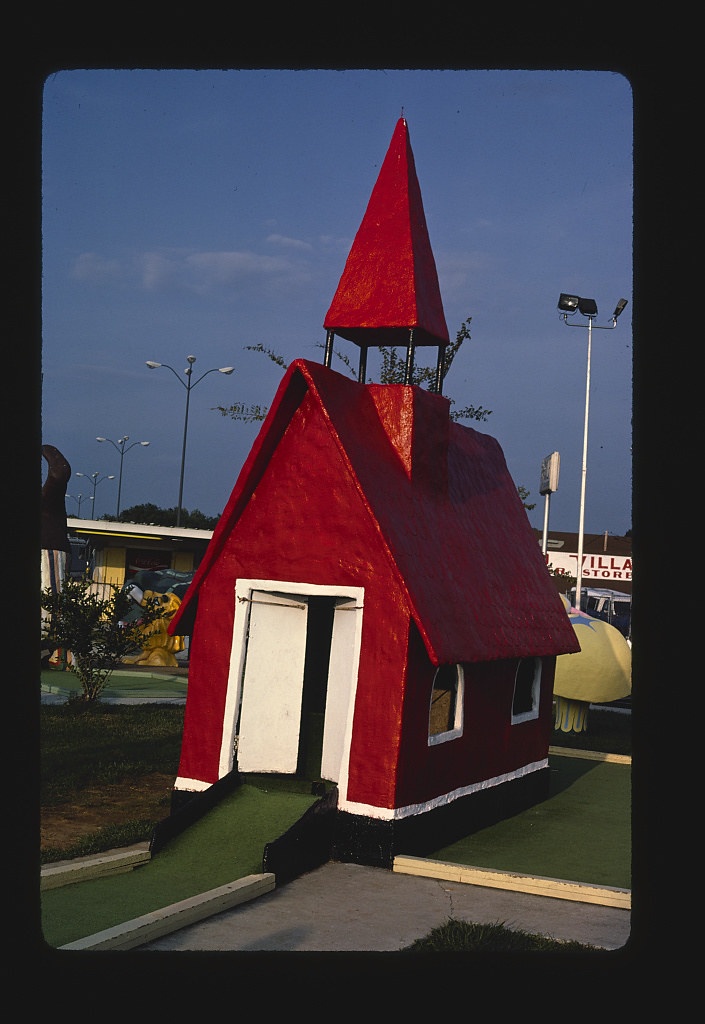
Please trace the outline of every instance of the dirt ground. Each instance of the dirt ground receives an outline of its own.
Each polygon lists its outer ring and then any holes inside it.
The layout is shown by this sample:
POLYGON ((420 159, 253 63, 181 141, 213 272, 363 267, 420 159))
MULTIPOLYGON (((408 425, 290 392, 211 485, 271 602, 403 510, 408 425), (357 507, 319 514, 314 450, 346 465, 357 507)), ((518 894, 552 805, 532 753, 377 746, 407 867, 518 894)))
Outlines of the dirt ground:
POLYGON ((73 802, 41 809, 41 850, 53 847, 66 848, 84 837, 108 825, 121 825, 130 820, 143 820, 158 821, 168 816, 174 779, 173 774, 152 773, 137 779, 133 779, 107 786, 85 788, 73 802))

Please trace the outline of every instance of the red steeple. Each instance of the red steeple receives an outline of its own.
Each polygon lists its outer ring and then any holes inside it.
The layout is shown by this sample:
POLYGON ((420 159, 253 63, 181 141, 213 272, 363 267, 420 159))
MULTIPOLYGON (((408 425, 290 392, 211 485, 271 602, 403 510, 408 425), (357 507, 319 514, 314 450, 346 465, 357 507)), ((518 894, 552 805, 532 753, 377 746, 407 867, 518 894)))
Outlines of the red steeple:
POLYGON ((449 341, 434 258, 432 253, 406 120, 402 116, 398 122, 360 227, 356 235, 334 298, 324 320, 330 338, 336 334, 364 348, 385 345, 439 346, 442 352, 449 341))

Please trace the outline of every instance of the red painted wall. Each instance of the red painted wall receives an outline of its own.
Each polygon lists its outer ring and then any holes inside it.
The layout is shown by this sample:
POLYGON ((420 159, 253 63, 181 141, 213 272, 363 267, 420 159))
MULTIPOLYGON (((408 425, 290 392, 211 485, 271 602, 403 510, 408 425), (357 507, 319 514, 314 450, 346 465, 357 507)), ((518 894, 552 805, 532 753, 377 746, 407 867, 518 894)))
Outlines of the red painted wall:
MULTIPOLYGON (((531 625, 532 610, 521 612, 534 599, 543 621, 553 613, 542 593, 511 567, 545 570, 523 511, 510 515, 519 500, 499 456, 492 462, 475 431, 455 440, 469 449, 462 462, 473 486, 453 478, 453 500, 464 508, 473 501, 472 544, 456 523, 457 514, 434 518, 433 501, 440 484, 433 470, 433 440, 404 425, 402 408, 397 432, 402 451, 396 454, 380 432, 380 416, 389 418, 386 392, 360 402, 368 390, 320 367, 311 370, 328 388, 326 408, 296 372, 274 402, 269 431, 262 431, 228 505, 201 574, 196 623, 191 642, 191 664, 179 777, 210 783, 217 781, 234 615, 236 578, 247 577, 365 588, 362 640, 349 766, 348 801, 389 809, 427 801, 546 757, 551 727, 552 658, 544 658, 543 701, 540 720, 511 727, 510 717, 516 659, 501 654, 531 642, 527 655, 566 643, 531 625), (486 658, 483 663, 465 664, 465 731, 460 739, 428 747, 428 709, 434 669, 416 624, 398 565, 400 560, 415 577, 416 617, 425 622, 432 610, 446 632, 437 641, 486 658), (399 467, 407 442, 422 453, 411 471, 424 470, 415 490, 399 467), (520 592, 509 606, 514 618, 497 616, 496 595, 509 578, 520 592), (370 493, 385 517, 384 534, 368 503, 370 493), (457 581, 484 579, 485 591, 461 587, 457 581), (346 448, 328 418, 345 428, 346 448), (394 536, 397 548, 391 558, 384 536, 394 536), (394 515, 404 515, 402 530, 392 530, 394 515), (516 518, 528 537, 525 551, 516 518), (355 474, 349 467, 354 448, 355 474), (423 516, 440 526, 433 530, 423 516)), ((448 404, 434 395, 414 396, 431 414, 448 404)), ((574 638, 560 605, 555 624, 574 638)))
POLYGON ((366 587, 358 693, 352 744, 349 799, 393 807, 402 711, 401 706, 410 614, 399 587, 397 573, 362 497, 346 469, 342 455, 320 415, 312 415, 311 397, 307 394, 274 452, 263 476, 201 587, 191 654, 188 692, 179 776, 213 783, 217 778, 234 615, 234 586, 237 577, 269 578, 308 583, 366 587))
POLYGON ((519 769, 547 757, 552 723, 552 695, 555 658, 543 658, 539 719, 511 725, 511 712, 517 663, 515 659, 464 665, 464 725, 462 737, 432 746, 428 746, 428 714, 435 667, 430 663, 417 630, 412 625, 409 647, 409 664, 395 799, 397 807, 436 799, 458 788, 475 784, 519 769))

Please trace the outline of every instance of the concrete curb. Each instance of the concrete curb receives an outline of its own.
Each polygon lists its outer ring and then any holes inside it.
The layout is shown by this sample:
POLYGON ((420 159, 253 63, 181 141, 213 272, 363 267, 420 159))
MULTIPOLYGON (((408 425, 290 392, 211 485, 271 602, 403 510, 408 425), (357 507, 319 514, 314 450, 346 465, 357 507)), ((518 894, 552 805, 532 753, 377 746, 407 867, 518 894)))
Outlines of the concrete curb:
POLYGON ((59 947, 62 950, 129 950, 255 898, 275 889, 275 876, 271 873, 249 876, 118 925, 59 947))
POLYGON ((530 876, 512 872, 500 872, 488 869, 459 865, 447 862, 436 862, 405 855, 396 855, 393 864, 393 872, 429 877, 492 888, 496 888, 579 902, 583 902, 631 910, 631 891, 610 887, 604 887, 537 876, 530 876))

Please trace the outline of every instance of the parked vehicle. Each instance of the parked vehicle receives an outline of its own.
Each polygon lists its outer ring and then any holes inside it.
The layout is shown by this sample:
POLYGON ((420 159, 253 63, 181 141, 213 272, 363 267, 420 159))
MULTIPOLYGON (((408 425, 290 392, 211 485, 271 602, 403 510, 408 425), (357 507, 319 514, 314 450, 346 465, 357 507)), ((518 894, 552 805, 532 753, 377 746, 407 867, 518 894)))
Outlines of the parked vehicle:
MULTIPOLYGON (((598 618, 609 623, 619 630, 627 639, 631 639, 631 595, 618 591, 602 588, 581 588, 580 609, 591 617, 598 618)), ((574 587, 568 594, 571 605, 575 606, 576 591, 574 587)))
POLYGON ((78 579, 84 577, 90 566, 91 555, 90 544, 89 540, 74 536, 70 536, 69 541, 71 548, 71 552, 69 568, 69 575, 73 578, 78 579))

